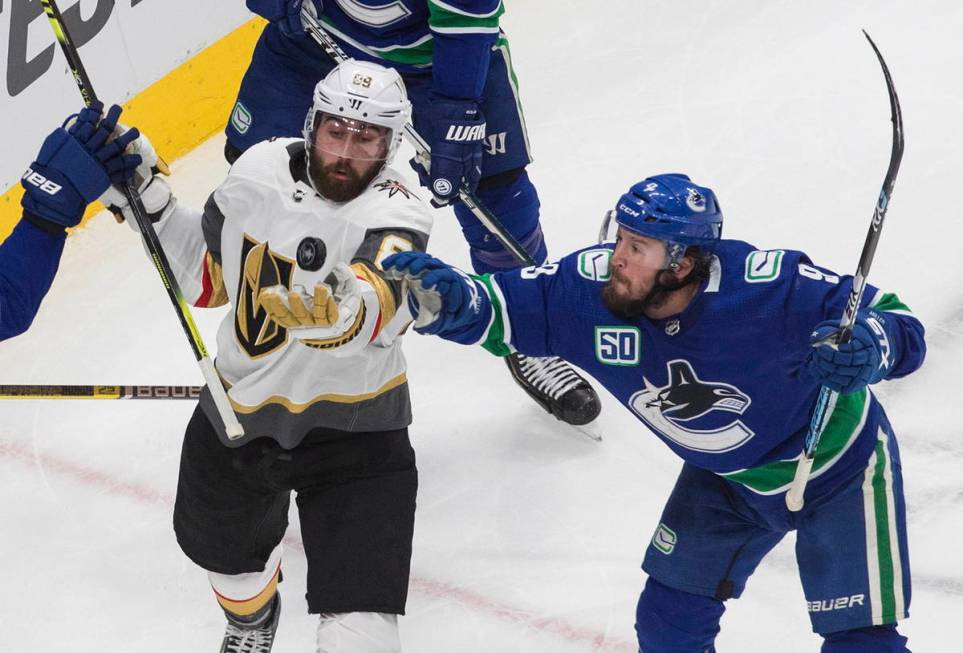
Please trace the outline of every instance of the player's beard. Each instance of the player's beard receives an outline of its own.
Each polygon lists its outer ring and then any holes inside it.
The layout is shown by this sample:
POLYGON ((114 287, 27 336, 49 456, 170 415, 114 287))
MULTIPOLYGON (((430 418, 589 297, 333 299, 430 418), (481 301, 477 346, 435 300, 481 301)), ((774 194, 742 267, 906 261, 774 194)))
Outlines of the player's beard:
POLYGON ((672 292, 680 289, 689 284, 689 279, 676 279, 669 271, 665 270, 658 272, 651 287, 637 294, 620 294, 615 287, 612 281, 619 281, 627 288, 626 279, 618 270, 612 270, 612 277, 602 290, 602 300, 605 306, 615 315, 626 320, 633 320, 645 314, 647 310, 660 308, 666 303, 672 292))
POLYGON ((352 200, 360 195, 377 175, 383 166, 383 161, 372 161, 364 172, 358 173, 352 166, 350 160, 338 159, 326 165, 321 161, 319 157, 312 153, 308 171, 315 188, 326 198, 335 202, 346 202, 352 200), (345 179, 334 178, 334 173, 342 173, 348 177, 345 179))

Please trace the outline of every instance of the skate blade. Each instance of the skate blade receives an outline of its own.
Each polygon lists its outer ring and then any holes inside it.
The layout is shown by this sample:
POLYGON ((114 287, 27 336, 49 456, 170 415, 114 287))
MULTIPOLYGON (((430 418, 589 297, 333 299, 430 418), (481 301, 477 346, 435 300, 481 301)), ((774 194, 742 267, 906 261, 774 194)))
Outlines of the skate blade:
POLYGON ((566 424, 570 428, 580 433, 586 437, 596 442, 601 442, 603 439, 601 430, 598 424, 598 418, 584 425, 576 425, 566 424))

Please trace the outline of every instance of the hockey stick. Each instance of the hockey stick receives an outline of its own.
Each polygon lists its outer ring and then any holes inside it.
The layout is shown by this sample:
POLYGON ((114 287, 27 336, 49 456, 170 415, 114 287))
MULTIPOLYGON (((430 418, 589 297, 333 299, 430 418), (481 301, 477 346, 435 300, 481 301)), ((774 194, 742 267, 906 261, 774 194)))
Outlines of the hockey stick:
MULTIPOLYGON (((119 186, 130 206, 151 258, 179 318, 183 330, 188 339, 219 414, 225 425, 226 433, 231 440, 243 436, 244 432, 233 410, 219 377, 209 356, 181 291, 173 274, 161 243, 139 197, 130 187, 119 186)), ((86 72, 76 47, 70 37, 60 11, 55 0, 40 0, 64 54, 85 103, 88 107, 97 99, 91 82, 86 72)))
MULTIPOLYGON (((891 157, 862 251, 844 313, 840 321, 840 328, 830 342, 831 345, 838 345, 849 341, 881 232, 903 153, 904 143, 902 116, 897 94, 888 68, 878 48, 864 29, 864 34, 875 52, 885 76, 889 98, 893 128, 891 157)), ((820 391, 793 481, 786 495, 786 503, 789 511, 798 512, 804 505, 804 494, 817 447, 828 417, 827 407, 837 393, 823 386, 820 391)))
MULTIPOLYGON (((478 199, 475 195, 463 182, 459 189, 459 198, 476 217, 519 262, 527 266, 539 265, 502 224, 478 199)), ((349 58, 334 39, 314 16, 302 6, 301 16, 307 31, 328 56, 338 64, 349 58)), ((412 123, 408 121, 404 128, 404 135, 415 150, 417 157, 427 170, 430 166, 430 147, 415 129, 412 123)))
POLYGON ((203 386, 163 385, 129 386, 56 385, 0 385, 0 399, 199 399, 203 386))

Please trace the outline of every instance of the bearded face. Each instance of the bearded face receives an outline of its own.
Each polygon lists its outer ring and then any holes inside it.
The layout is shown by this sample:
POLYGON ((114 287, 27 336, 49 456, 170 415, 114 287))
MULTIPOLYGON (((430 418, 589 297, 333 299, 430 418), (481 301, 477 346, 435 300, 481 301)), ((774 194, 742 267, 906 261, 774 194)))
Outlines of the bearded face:
POLYGON ((691 284, 694 280, 686 276, 681 278, 676 271, 667 269, 668 261, 665 241, 645 237, 620 228, 609 268, 611 276, 602 291, 602 301, 612 313, 626 320, 631 320, 663 307, 673 292, 691 284))
POLYGON ((359 196, 383 168, 389 149, 392 130, 380 126, 321 113, 317 117, 311 146, 309 150, 309 161, 308 172, 315 189, 328 199, 335 202, 347 202, 359 196))

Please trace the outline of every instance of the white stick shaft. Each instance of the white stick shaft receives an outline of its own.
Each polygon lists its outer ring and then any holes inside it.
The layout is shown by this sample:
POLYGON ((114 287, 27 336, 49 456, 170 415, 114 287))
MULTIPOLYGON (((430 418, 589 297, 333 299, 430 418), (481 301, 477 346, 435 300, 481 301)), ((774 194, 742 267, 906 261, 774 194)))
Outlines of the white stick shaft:
POLYGON ((793 512, 797 512, 801 510, 804 505, 804 494, 813 462, 813 458, 803 455, 797 465, 794 478, 790 487, 786 495, 786 504, 788 509, 793 512))
POLYGON ((224 424, 228 438, 233 440, 244 436, 244 430, 236 417, 219 376, 215 369, 212 361, 208 355, 199 360, 200 367, 216 408, 224 424))

